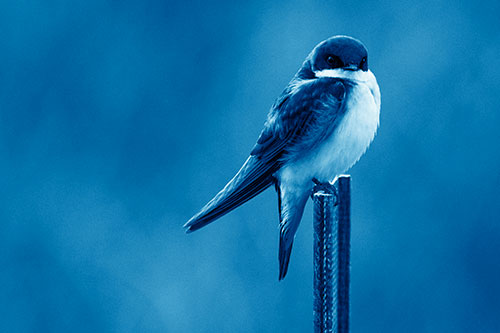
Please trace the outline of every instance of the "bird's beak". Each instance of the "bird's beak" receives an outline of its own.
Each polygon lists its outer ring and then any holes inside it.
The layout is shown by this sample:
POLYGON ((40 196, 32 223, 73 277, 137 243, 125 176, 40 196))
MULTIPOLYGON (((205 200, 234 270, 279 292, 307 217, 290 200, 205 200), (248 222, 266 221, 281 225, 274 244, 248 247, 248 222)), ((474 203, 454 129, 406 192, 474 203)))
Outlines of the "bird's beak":
POLYGON ((358 67, 354 64, 350 64, 348 65, 343 67, 344 70, 354 71, 358 70, 358 67))

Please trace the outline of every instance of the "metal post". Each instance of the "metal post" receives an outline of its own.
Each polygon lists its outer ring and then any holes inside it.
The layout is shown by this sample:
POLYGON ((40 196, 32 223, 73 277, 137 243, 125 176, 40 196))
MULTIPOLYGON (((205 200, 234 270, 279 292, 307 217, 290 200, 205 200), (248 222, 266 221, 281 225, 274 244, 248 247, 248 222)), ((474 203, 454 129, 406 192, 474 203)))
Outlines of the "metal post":
POLYGON ((317 182, 313 192, 314 212, 314 332, 319 333, 327 332, 344 333, 349 332, 349 306, 350 240, 350 176, 339 176, 334 184, 317 182))

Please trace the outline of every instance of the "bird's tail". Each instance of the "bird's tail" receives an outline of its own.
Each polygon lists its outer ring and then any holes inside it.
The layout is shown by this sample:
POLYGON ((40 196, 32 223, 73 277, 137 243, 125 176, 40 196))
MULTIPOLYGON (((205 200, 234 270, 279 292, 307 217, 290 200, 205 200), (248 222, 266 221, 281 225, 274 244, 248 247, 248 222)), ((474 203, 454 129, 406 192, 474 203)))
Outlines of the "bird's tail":
POLYGON ((277 164, 261 162, 256 156, 250 156, 235 176, 223 189, 194 216, 184 225, 188 233, 199 229, 219 218, 252 198, 263 191, 272 184, 274 180, 272 175, 277 169, 277 164))
POLYGON ((288 189, 286 197, 282 195, 281 184, 277 184, 276 189, 277 189, 280 219, 279 263, 279 280, 283 280, 287 273, 294 239, 296 232, 303 214, 304 209, 308 196, 308 191, 295 191, 288 189))

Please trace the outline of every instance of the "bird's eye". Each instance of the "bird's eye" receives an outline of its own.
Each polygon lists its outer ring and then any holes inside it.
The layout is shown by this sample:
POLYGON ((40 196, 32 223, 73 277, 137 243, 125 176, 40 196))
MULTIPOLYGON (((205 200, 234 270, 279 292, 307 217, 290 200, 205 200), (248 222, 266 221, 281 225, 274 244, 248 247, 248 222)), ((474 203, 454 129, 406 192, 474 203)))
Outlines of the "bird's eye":
POLYGON ((326 61, 331 68, 336 68, 343 67, 343 64, 339 57, 338 57, 334 55, 328 55, 326 59, 326 61))
POLYGON ((364 57, 364 59, 363 57, 359 66, 360 69, 367 70, 365 69, 367 61, 367 57, 364 57))

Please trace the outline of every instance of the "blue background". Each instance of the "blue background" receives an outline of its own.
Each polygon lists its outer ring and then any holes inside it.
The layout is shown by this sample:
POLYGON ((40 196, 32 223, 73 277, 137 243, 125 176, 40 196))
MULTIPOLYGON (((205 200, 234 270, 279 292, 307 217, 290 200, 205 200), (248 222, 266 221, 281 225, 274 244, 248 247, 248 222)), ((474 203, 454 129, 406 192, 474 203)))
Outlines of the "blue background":
POLYGON ((312 211, 309 203, 296 239, 288 276, 279 284, 277 257, 278 233, 277 197, 271 189, 203 230, 186 236, 181 226, 233 176, 253 146, 271 105, 317 42, 339 33, 361 38, 369 50, 369 65, 378 78, 382 93, 381 128, 370 150, 352 170, 352 261, 351 318, 352 332, 500 332, 500 67, 500 2, 417 2, 249 1, 245 2, 91 1, 20 1, 1 2, 0 8, 0 332, 134 331, 195 332, 306 332, 312 329, 312 211))

